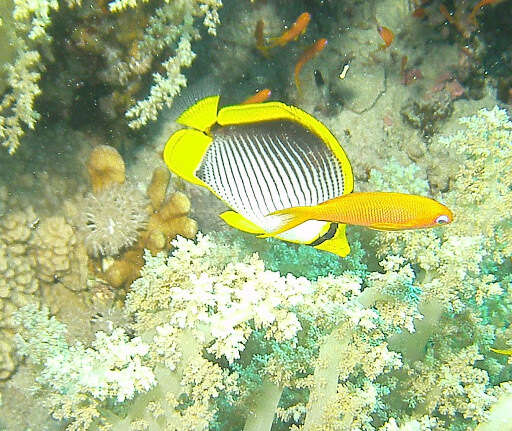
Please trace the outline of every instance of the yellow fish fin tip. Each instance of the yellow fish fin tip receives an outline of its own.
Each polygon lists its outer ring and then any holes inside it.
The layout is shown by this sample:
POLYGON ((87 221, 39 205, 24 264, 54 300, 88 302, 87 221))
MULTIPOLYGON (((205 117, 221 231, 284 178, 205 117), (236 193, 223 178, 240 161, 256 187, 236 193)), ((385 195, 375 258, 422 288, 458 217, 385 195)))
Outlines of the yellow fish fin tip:
POLYGON ((263 229, 247 219, 238 213, 230 210, 231 211, 226 211, 219 215, 226 223, 232 227, 242 231, 254 234, 261 234, 264 232, 263 229))
POLYGON ((212 138, 197 130, 189 129, 182 129, 173 134, 166 143, 163 154, 164 160, 171 172, 192 183, 206 187, 206 184, 195 176, 195 172, 212 140, 212 138))
POLYGON ((208 132, 211 127, 217 122, 218 105, 220 97, 218 95, 204 98, 183 112, 176 121, 180 124, 204 132, 208 132))

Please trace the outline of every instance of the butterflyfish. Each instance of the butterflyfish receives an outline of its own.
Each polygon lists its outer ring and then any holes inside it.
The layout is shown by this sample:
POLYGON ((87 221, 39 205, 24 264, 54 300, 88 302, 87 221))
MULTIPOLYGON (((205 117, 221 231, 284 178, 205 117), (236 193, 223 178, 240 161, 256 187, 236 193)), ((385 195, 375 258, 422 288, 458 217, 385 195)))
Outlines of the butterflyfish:
POLYGON ((430 198, 416 195, 390 192, 359 192, 340 196, 314 206, 293 207, 276 211, 270 215, 280 219, 279 226, 272 234, 278 234, 294 227, 311 219, 369 227, 376 230, 391 231, 434 227, 450 223, 453 219, 453 214, 446 206, 430 198))
POLYGON ((291 207, 314 206, 339 196, 351 193, 353 189, 353 174, 348 158, 338 141, 326 127, 312 116, 295 107, 274 101, 252 104, 241 104, 218 109, 219 95, 203 99, 185 111, 176 121, 187 127, 174 133, 167 142, 164 151, 164 160, 171 171, 185 180, 208 189, 232 209, 221 214, 221 218, 229 225, 240 230, 261 236, 272 236, 289 242, 305 244, 337 254, 344 257, 351 251, 345 235, 345 224, 316 220, 309 220, 279 234, 271 233, 279 228, 279 219, 268 214, 291 207))

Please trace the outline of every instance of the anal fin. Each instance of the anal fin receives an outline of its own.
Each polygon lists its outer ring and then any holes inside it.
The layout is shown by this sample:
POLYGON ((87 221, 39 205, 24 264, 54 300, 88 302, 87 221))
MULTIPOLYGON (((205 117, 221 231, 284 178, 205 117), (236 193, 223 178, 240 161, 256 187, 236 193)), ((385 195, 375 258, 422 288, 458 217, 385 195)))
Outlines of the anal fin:
POLYGON ((333 237, 325 241, 320 244, 314 246, 314 248, 332 253, 337 255, 341 257, 346 257, 350 252, 350 247, 347 240, 345 232, 346 230, 346 224, 339 224, 337 228, 336 232, 333 237))
POLYGON ((238 213, 230 210, 231 211, 226 211, 219 216, 229 225, 239 230, 253 234, 260 234, 264 233, 263 229, 247 219, 238 213))
POLYGON ((368 226, 371 229, 381 231, 395 231, 404 229, 404 227, 397 227, 397 225, 392 223, 386 223, 380 222, 382 223, 375 223, 368 226))

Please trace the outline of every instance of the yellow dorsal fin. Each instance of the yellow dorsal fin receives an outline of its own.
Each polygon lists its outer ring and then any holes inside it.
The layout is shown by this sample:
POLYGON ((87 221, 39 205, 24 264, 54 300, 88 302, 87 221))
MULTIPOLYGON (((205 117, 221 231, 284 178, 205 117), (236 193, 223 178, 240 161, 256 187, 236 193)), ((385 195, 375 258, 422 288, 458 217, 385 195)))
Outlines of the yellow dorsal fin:
POLYGON ((165 163, 172 172, 189 182, 209 188, 206 184, 195 176, 195 172, 207 149, 212 141, 211 137, 197 130, 189 129, 183 129, 176 132, 170 137, 165 146, 163 155, 165 163))
POLYGON ((354 183, 352 169, 349 161, 342 147, 332 133, 319 121, 312 116, 298 108, 290 106, 280 102, 267 102, 263 103, 228 106, 223 108, 218 112, 217 119, 217 123, 222 126, 234 125, 277 120, 286 120, 293 121, 302 125, 320 138, 329 148, 340 162, 343 174, 344 182, 344 194, 352 192, 354 183))
POLYGON ((314 248, 325 251, 327 251, 340 256, 341 257, 346 257, 350 252, 350 247, 347 240, 345 230, 346 232, 346 224, 339 224, 335 234, 332 238, 325 241, 318 245, 314 246, 314 248))
POLYGON ((196 103, 181 114, 176 121, 180 124, 208 133, 210 128, 217 122, 217 117, 218 105, 220 96, 217 95, 204 98, 196 103))
POLYGON ((254 234, 260 234, 264 232, 263 229, 247 219, 238 213, 234 211, 226 211, 219 216, 230 226, 240 230, 246 232, 254 234))
POLYGON ((288 106, 280 102, 267 102, 263 103, 258 103, 228 106, 223 108, 219 111, 217 121, 221 126, 245 124, 250 123, 267 121, 285 119, 295 121, 295 117, 290 112, 288 106))

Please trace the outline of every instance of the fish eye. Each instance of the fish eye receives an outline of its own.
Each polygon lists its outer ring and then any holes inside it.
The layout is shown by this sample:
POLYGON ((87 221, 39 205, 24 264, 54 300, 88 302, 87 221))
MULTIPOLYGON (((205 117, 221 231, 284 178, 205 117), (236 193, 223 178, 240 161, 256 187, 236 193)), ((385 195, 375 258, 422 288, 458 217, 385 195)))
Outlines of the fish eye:
POLYGON ((437 224, 445 224, 450 222, 450 218, 446 215, 445 216, 444 214, 437 217, 434 222, 437 224))

